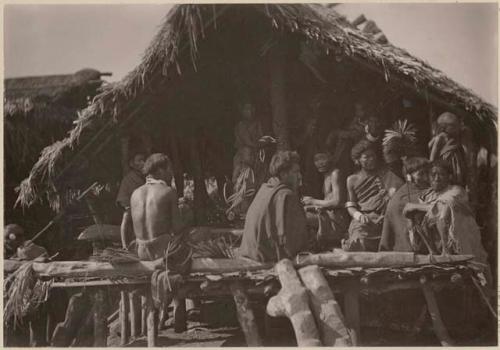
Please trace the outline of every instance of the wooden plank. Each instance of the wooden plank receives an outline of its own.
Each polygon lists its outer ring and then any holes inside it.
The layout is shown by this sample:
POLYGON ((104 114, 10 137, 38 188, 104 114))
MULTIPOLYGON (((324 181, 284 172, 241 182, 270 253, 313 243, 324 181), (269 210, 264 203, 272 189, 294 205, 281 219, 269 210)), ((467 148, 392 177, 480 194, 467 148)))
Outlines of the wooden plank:
POLYGON ((251 307, 247 296, 241 284, 236 282, 231 284, 231 289, 236 307, 237 313, 237 317, 245 337, 246 342, 248 347, 259 347, 263 346, 263 341, 260 335, 256 322, 255 316, 251 307))
POLYGON ((134 291, 129 293, 130 311, 130 323, 131 337, 135 339, 135 338, 139 337, 141 330, 141 301, 140 297, 137 292, 138 291, 134 291))
POLYGON ((120 321, 120 332, 121 330, 120 339, 120 345, 125 346, 129 341, 130 330, 129 315, 129 297, 128 292, 124 291, 120 291, 120 316, 119 314, 120 321))

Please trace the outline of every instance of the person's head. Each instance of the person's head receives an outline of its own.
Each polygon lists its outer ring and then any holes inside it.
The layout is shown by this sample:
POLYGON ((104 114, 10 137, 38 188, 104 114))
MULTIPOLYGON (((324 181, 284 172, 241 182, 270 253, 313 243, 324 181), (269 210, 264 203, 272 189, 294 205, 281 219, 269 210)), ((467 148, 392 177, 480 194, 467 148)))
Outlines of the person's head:
POLYGON ((449 164, 441 160, 437 160, 432 163, 430 171, 430 183, 433 190, 437 191, 441 191, 448 187, 451 183, 452 171, 449 164))
POLYGON ((135 152, 137 153, 132 153, 129 159, 128 164, 130 168, 141 172, 144 166, 145 160, 146 157, 144 153, 140 152, 135 152))
POLYGON ((281 182, 287 185, 293 190, 297 192, 302 183, 302 177, 300 171, 300 158, 297 152, 287 151, 277 151, 273 156, 271 160, 269 168, 270 174, 272 176, 279 178, 281 182))
POLYGON ((366 110, 365 109, 365 105, 363 102, 359 101, 357 101, 354 106, 354 114, 356 118, 360 119, 364 119, 366 110))
POLYGON ((146 160, 144 165, 143 170, 144 175, 152 177, 156 179, 163 180, 168 184, 170 184, 172 180, 173 175, 172 170, 170 159, 165 154, 161 153, 156 153, 149 156, 146 160))
POLYGON ((438 117, 437 122, 437 133, 443 132, 450 136, 458 136, 460 132, 461 126, 461 122, 459 117, 454 114, 450 112, 444 112, 438 117))
POLYGON ((9 224, 5 226, 4 231, 4 240, 5 244, 8 244, 11 248, 15 249, 23 243, 25 239, 24 232, 24 230, 20 225, 16 224, 9 224))
POLYGON ((253 104, 248 100, 244 100, 240 105, 240 109, 242 116, 243 119, 246 120, 251 120, 254 118, 255 108, 253 104))
POLYGON ((377 149, 374 143, 367 140, 361 140, 352 148, 351 152, 351 156, 354 162, 362 168, 360 169, 369 170, 374 170, 378 167, 378 162, 377 149))
POLYGON ((423 189, 429 187, 429 177, 430 161, 423 157, 411 157, 406 159, 404 163, 404 172, 406 176, 410 176, 412 182, 418 187, 423 189))
POLYGON ((332 157, 330 153, 322 151, 320 151, 314 155, 314 163, 317 169, 320 173, 325 173, 329 171, 331 167, 332 163, 332 157))
POLYGON ((379 137, 381 136, 383 132, 383 128, 382 121, 378 118, 374 116, 369 116, 366 122, 365 131, 368 135, 369 134, 374 137, 379 137))

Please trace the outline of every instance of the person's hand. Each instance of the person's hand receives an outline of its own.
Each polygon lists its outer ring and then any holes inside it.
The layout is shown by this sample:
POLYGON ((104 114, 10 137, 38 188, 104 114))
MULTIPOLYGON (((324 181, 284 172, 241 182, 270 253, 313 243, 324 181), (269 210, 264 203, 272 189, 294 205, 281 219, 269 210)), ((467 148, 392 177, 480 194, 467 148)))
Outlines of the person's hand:
POLYGON ((309 196, 304 196, 302 199, 303 204, 307 206, 313 206, 314 204, 314 198, 309 196))
POLYGON ((418 210, 418 208, 413 204, 415 203, 407 203, 403 209, 403 215, 407 217, 413 213, 414 212, 418 210))
POLYGON ((358 221, 363 224, 367 224, 371 221, 370 220, 367 215, 363 214, 362 214, 358 217, 358 221))

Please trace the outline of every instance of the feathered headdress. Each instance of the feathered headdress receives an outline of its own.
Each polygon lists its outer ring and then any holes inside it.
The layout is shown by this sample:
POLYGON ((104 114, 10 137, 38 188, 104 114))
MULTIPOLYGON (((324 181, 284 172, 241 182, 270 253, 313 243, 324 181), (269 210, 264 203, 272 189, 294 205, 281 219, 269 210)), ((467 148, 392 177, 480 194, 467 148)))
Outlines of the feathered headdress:
POLYGON ((397 120, 394 124, 392 129, 385 130, 385 135, 383 141, 383 150, 384 160, 388 163, 390 163, 403 158, 414 155, 416 152, 416 128, 406 120, 397 120))

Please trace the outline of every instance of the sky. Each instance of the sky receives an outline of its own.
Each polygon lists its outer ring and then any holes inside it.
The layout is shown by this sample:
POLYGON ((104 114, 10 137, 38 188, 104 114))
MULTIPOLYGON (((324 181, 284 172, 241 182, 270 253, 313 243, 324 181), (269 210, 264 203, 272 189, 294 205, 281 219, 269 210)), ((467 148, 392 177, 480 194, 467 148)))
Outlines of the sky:
MULTIPOLYGON (((171 4, 117 4, 113 5, 6 5, 4 9, 4 65, 6 77, 73 73, 83 68, 94 68, 104 72, 113 72, 112 80, 120 79, 138 64, 144 51, 170 8, 171 4)), ((484 4, 459 4, 455 3, 439 4, 422 3, 418 4, 363 4, 349 3, 336 6, 336 10, 351 20, 361 14, 376 21, 391 43, 401 47, 439 69, 489 102, 497 105, 498 19, 498 5, 494 3, 484 4)))

